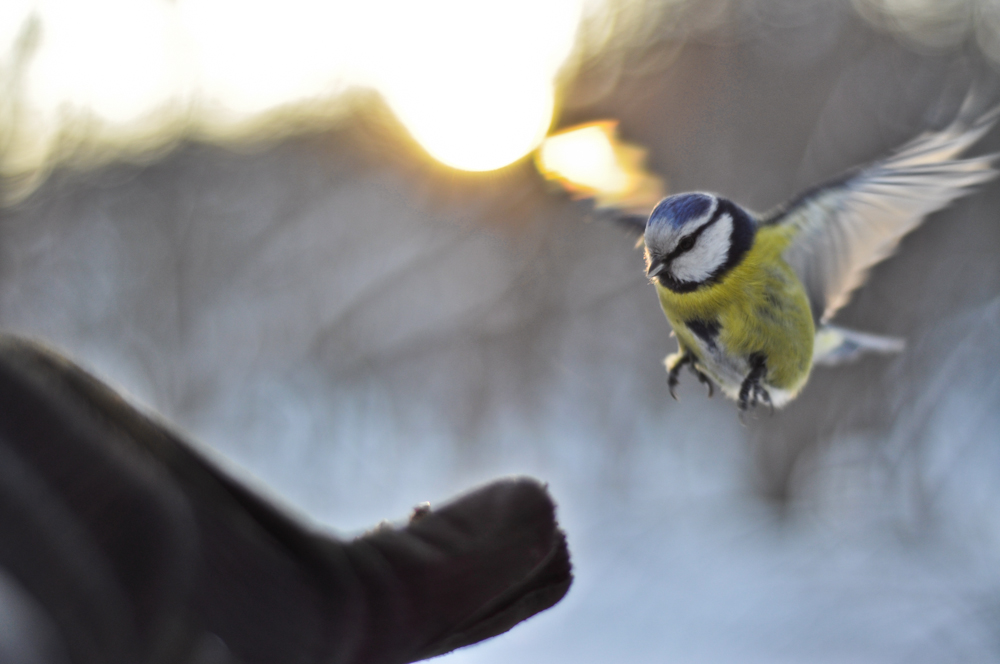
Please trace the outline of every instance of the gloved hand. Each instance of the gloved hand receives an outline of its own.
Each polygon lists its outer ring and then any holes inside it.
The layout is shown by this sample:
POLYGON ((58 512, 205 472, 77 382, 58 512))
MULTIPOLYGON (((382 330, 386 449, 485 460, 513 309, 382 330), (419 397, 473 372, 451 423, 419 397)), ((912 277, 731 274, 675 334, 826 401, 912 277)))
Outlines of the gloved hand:
POLYGON ((528 478, 498 480, 435 510, 418 509, 405 527, 381 526, 349 543, 315 532, 292 519, 202 457, 162 425, 136 411, 107 386, 57 354, 15 337, 0 336, 0 568, 14 583, 37 624, 35 658, 43 662, 81 664, 279 663, 400 664, 434 656, 493 636, 561 600, 572 582, 569 554, 545 487, 528 478))

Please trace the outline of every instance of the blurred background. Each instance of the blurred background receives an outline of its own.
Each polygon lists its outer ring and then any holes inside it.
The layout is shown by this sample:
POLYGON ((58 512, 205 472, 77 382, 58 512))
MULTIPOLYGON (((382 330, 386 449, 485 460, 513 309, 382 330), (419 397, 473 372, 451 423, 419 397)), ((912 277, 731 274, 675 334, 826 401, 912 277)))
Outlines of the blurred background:
MULTIPOLYGON (((805 392, 784 411, 739 422, 733 402, 711 399, 689 375, 671 400, 661 359, 675 348, 633 239, 594 213, 594 203, 542 178, 530 154, 550 131, 608 118, 670 191, 710 190, 761 211, 950 119, 973 83, 1000 100, 1000 4, 993 0, 566 0, 511 2, 238 3, 225 0, 4 1, 0 14, 0 159, 5 205, 0 210, 0 327, 56 346, 169 422, 232 472, 315 526, 344 537, 504 474, 530 474, 550 483, 573 556, 577 581, 562 603, 499 638, 444 657, 441 663, 560 662, 1000 662, 1000 185, 991 185, 927 220, 871 277, 836 320, 849 327, 908 338, 904 354, 815 372, 805 392)), ((975 151, 1000 151, 1000 132, 993 131, 975 151)), ((8 604, 0 642, 19 629, 8 604)))

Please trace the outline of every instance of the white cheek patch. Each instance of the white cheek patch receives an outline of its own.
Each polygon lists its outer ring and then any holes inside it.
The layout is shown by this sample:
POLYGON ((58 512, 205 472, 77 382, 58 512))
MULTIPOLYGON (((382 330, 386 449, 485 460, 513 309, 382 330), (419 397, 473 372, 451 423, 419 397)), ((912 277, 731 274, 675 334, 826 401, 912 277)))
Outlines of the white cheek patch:
POLYGON ((724 212, 715 223, 700 235, 692 249, 676 258, 671 265, 671 272, 676 280, 694 283, 700 283, 706 280, 724 264, 728 256, 733 228, 732 216, 724 212))

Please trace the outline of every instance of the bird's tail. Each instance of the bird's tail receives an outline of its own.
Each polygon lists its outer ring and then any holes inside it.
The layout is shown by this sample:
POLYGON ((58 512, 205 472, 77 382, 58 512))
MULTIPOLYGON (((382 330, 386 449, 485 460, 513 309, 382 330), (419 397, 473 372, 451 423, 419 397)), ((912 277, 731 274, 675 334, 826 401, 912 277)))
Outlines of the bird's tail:
POLYGON ((824 325, 817 330, 814 345, 813 364, 830 366, 853 361, 864 354, 872 352, 885 354, 900 352, 905 348, 905 340, 897 337, 891 337, 859 332, 831 325, 824 325))

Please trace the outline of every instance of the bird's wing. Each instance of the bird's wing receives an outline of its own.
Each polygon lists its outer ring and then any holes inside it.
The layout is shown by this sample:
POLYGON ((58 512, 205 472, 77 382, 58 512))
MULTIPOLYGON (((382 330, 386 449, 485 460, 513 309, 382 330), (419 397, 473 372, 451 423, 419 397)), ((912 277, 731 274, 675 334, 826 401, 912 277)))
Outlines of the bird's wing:
POLYGON ((593 213, 591 218, 615 225, 624 231, 626 235, 635 240, 635 248, 641 248, 644 244, 644 235, 646 224, 649 214, 640 214, 635 212, 612 209, 598 210, 593 213))
POLYGON ((941 131, 923 133, 886 158, 805 193, 787 205, 762 219, 760 223, 786 225, 794 229, 794 237, 782 256, 804 283, 816 321, 826 322, 847 302, 853 290, 863 283, 870 268, 891 254, 903 236, 918 226, 925 217, 995 176, 994 155, 965 159, 955 158, 989 131, 1000 114, 998 107, 969 122, 960 111, 959 119, 941 131))
POLYGON ((640 239, 644 236, 647 221, 649 214, 642 215, 633 213, 619 213, 611 217, 611 221, 627 232, 631 236, 640 239))

